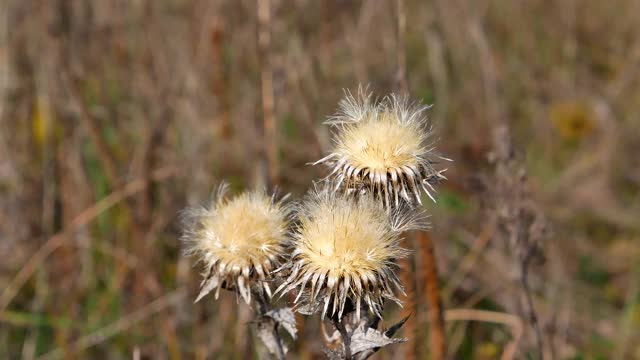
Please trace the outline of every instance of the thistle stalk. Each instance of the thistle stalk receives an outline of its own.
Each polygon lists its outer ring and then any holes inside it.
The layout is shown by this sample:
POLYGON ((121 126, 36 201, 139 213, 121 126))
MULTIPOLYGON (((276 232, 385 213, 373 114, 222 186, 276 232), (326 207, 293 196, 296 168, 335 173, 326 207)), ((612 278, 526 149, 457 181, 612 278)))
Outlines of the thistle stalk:
POLYGON ((271 354, 278 360, 285 360, 286 348, 278 330, 280 326, 278 322, 274 318, 269 316, 269 314, 272 310, 269 300, 265 297, 263 293, 259 292, 254 295, 257 313, 256 325, 258 337, 271 354))

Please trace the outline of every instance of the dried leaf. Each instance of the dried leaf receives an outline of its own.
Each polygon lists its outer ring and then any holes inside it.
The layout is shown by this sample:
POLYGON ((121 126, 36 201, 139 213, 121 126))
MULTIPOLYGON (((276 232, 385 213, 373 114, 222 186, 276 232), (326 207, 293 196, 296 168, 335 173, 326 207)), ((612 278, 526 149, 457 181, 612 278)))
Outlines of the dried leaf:
POLYGON ((333 349, 329 349, 325 348, 323 351, 327 359, 332 360, 340 360, 344 359, 344 355, 342 350, 333 349))
POLYGON ((322 306, 322 301, 320 301, 316 299, 305 299, 305 301, 304 301, 295 307, 296 312, 306 316, 310 316, 313 315, 321 310, 322 306))
POLYGON ((350 341, 351 353, 354 355, 370 349, 379 348, 396 343, 408 341, 404 338, 390 338, 378 331, 370 328, 365 330, 363 327, 360 327, 355 330, 351 337, 350 341))
POLYGON ((277 324, 281 326, 291 335, 293 339, 296 339, 297 334, 297 330, 295 316, 291 308, 285 307, 283 308, 275 309, 267 312, 265 315, 275 320, 277 324))
POLYGON ((263 318, 263 320, 258 322, 257 333, 258 336, 269 352, 277 358, 280 358, 285 355, 288 351, 287 346, 279 338, 274 330, 274 324, 275 320, 268 318, 263 318))

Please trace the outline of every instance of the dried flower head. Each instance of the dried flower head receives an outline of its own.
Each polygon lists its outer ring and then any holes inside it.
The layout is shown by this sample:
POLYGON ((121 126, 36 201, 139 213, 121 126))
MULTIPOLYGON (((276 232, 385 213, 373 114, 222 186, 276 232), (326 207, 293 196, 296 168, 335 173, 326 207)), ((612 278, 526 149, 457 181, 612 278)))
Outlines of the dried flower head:
POLYGON ((206 294, 216 289, 215 297, 218 298, 220 287, 238 291, 247 303, 250 303, 252 289, 261 293, 263 289, 267 296, 271 296, 271 291, 267 281, 271 276, 271 271, 281 265, 286 246, 290 241, 287 232, 289 209, 281 201, 277 201, 262 191, 245 192, 231 199, 225 199, 226 186, 222 185, 210 206, 191 209, 185 212, 185 229, 183 238, 188 244, 188 254, 198 256, 205 267, 200 293, 196 301, 200 300, 206 294))
POLYGON ((406 97, 390 96, 379 102, 371 102, 371 96, 361 88, 357 98, 347 92, 345 98, 339 103, 339 113, 326 122, 339 129, 335 135, 335 147, 333 152, 314 164, 324 163, 333 169, 329 177, 335 180, 337 188, 341 186, 348 191, 370 191, 388 206, 392 200, 397 207, 399 196, 410 203, 415 199, 420 203, 421 188, 430 198, 435 201, 430 191, 435 191, 431 184, 445 178, 442 171, 435 170, 433 165, 437 159, 445 159, 435 155, 431 140, 432 132, 423 113, 429 107, 409 103, 406 97))
POLYGON ((406 252, 399 244, 402 231, 415 227, 419 218, 415 216, 415 212, 407 212, 397 209, 389 214, 379 202, 368 196, 358 198, 342 193, 334 193, 326 189, 313 191, 298 209, 299 223, 294 234, 295 242, 291 262, 288 266, 292 272, 277 291, 287 292, 297 288, 298 294, 295 303, 302 299, 301 305, 313 311, 320 310, 323 317, 328 311, 331 304, 331 315, 341 317, 347 303, 354 307, 359 318, 361 304, 366 304, 371 311, 380 316, 384 299, 390 299, 399 303, 393 288, 403 291, 396 274, 397 268, 395 260, 404 256, 406 252))

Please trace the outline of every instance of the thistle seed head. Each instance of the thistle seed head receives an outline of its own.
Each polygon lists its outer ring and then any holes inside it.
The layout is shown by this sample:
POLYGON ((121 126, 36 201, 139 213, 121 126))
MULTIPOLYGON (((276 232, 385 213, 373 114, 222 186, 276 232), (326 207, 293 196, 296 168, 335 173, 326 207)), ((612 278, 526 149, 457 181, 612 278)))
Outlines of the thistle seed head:
POLYGON ((245 192, 231 199, 225 198, 226 186, 222 185, 215 197, 208 206, 189 209, 184 212, 184 233, 182 239, 188 244, 187 253, 198 257, 204 265, 203 279, 200 293, 195 302, 215 289, 216 300, 222 287, 237 291, 248 304, 250 302, 252 290, 271 296, 271 291, 267 280, 271 278, 271 271, 281 265, 286 247, 290 242, 287 229, 290 210, 282 201, 276 201, 273 196, 269 196, 263 191, 255 191, 245 192))
POLYGON ((371 95, 361 88, 357 98, 347 92, 345 98, 339 103, 339 113, 326 122, 336 128, 334 151, 314 164, 323 163, 333 169, 329 177, 335 181, 337 189, 341 187, 347 191, 363 191, 370 192, 387 206, 393 202, 397 207, 400 198, 411 204, 414 200, 421 204, 420 196, 422 189, 433 201, 434 183, 445 177, 432 166, 439 159, 445 159, 434 154, 431 128, 427 123, 424 113, 428 106, 410 103, 407 98, 394 95, 386 97, 379 102, 371 102, 371 95))
POLYGON ((335 193, 326 189, 311 191, 304 203, 298 206, 297 212, 299 223, 294 233, 294 249, 289 267, 291 273, 276 292, 297 290, 296 304, 302 299, 300 304, 313 311, 321 311, 322 317, 328 313, 333 316, 337 313, 340 319, 347 305, 354 307, 359 318, 361 305, 366 305, 370 311, 380 316, 384 299, 389 299, 401 303, 394 295, 395 290, 403 291, 396 274, 397 268, 396 259, 404 257, 407 252, 400 246, 401 232, 417 227, 419 219, 416 213, 395 209, 390 214, 383 208, 381 203, 367 196, 359 198, 342 193, 335 193))

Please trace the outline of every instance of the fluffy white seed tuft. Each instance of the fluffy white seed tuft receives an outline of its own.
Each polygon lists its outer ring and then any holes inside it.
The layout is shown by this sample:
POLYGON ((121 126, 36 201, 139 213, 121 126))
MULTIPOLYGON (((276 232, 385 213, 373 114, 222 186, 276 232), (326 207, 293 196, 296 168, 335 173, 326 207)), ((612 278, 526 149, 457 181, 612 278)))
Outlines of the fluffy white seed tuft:
POLYGON ((246 302, 250 302, 252 290, 271 297, 271 291, 267 280, 271 278, 271 271, 281 265, 285 254, 285 248, 290 242, 287 229, 290 210, 281 201, 277 201, 263 191, 255 191, 245 192, 231 199, 225 198, 226 186, 222 185, 215 197, 208 206, 189 209, 184 212, 184 233, 182 238, 188 246, 187 253, 198 257, 204 264, 203 280, 197 301, 210 292, 216 289, 215 296, 217 300, 221 288, 236 290, 246 302))
POLYGON ((399 302, 395 295, 395 290, 403 291, 396 274, 397 268, 396 259, 406 256, 406 252, 400 245, 401 233, 406 230, 417 228, 420 218, 413 212, 408 212, 397 209, 389 214, 379 202, 367 196, 358 198, 344 194, 330 191, 326 189, 312 191, 305 201, 297 210, 299 222, 294 235, 295 241, 291 262, 288 267, 291 273, 277 291, 287 292, 295 289, 298 293, 295 302, 299 302, 306 307, 332 316, 336 314, 341 318, 346 306, 352 306, 359 315, 361 304, 365 306, 380 317, 384 298, 399 302))
POLYGON ((432 130, 428 125, 424 112, 429 107, 410 103, 406 97, 391 95, 378 102, 371 100, 371 95, 360 88, 357 98, 348 92, 340 104, 338 114, 331 118, 326 122, 336 128, 334 151, 314 164, 323 163, 333 169, 329 177, 336 182, 336 189, 341 188, 347 191, 361 191, 371 192, 387 206, 393 205, 398 206, 401 198, 410 204, 416 201, 421 202, 420 194, 423 190, 433 201, 434 183, 445 178, 442 171, 438 171, 432 166, 440 159, 449 160, 433 154, 432 130))

